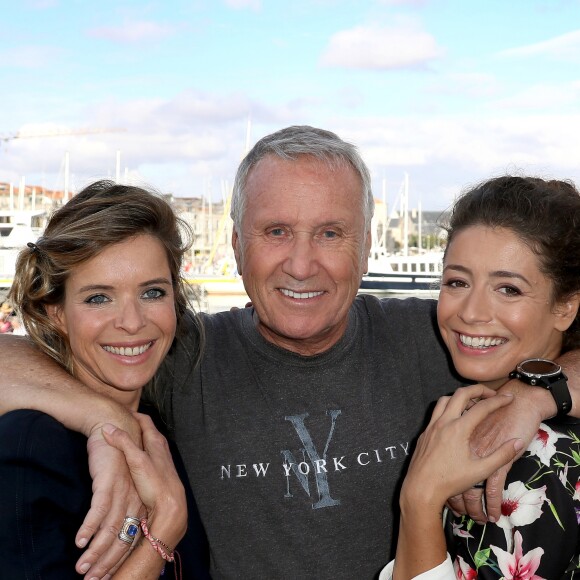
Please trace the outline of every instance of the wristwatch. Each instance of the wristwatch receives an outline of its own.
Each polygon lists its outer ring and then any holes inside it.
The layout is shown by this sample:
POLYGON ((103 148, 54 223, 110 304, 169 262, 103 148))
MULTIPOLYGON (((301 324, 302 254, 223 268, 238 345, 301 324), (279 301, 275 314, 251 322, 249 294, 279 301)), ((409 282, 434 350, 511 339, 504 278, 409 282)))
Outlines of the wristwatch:
POLYGON ((510 379, 517 379, 525 383, 534 386, 538 386, 547 389, 552 395, 556 403, 558 411, 555 417, 562 417, 567 415, 570 411, 572 407, 572 401, 567 382, 567 377, 563 372, 561 366, 550 360, 536 358, 538 359, 528 359, 523 361, 517 365, 516 369, 509 374, 510 379))

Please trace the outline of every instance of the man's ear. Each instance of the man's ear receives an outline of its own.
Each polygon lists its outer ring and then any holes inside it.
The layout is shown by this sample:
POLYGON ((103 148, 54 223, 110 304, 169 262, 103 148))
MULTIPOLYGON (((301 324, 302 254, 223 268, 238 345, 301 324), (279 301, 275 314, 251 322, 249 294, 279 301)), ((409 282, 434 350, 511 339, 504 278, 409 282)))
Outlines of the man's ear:
POLYGON ((242 241, 241 243, 240 237, 235 226, 234 226, 232 234, 232 247, 234 251, 234 255, 235 257, 238 274, 242 276, 242 252, 241 247, 242 241))
POLYGON ((564 300, 556 304, 554 311, 556 315, 556 328, 563 332, 567 330, 576 318, 580 304, 580 293, 575 293, 564 300))
POLYGON ((62 305, 56 304, 46 305, 46 311, 49 318, 58 329, 66 335, 67 335, 66 319, 62 305))

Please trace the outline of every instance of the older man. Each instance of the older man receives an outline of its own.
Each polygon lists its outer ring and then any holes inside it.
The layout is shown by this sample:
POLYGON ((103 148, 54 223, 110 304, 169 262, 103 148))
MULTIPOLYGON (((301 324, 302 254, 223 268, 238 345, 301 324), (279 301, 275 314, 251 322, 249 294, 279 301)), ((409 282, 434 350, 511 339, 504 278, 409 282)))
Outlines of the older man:
MULTIPOLYGON (((165 382, 167 418, 182 454, 209 539, 214 578, 374 578, 390 556, 399 479, 430 402, 458 386, 436 331, 434 302, 425 300, 380 300, 367 296, 356 296, 371 244, 370 227, 373 205, 369 173, 354 147, 327 131, 306 127, 290 127, 261 139, 243 161, 236 177, 232 207, 235 256, 253 307, 204 317, 205 348, 201 363, 195 367, 186 342, 173 353, 173 372, 160 379, 165 382)), ((51 384, 50 396, 39 388, 43 380, 13 371, 7 382, 18 387, 3 389, 2 410, 30 403, 88 434, 101 420, 115 422, 115 410, 77 388, 71 380, 56 388, 57 373, 44 367, 51 384), (74 393, 75 406, 82 399, 84 411, 77 417, 61 392, 74 393)), ((12 366, 30 365, 28 355, 11 356, 12 366)), ((550 395, 537 388, 528 399, 550 400, 550 395)), ((520 415, 534 406, 522 404, 516 406, 520 415)), ((542 417, 536 412, 526 423, 537 424, 542 417)))

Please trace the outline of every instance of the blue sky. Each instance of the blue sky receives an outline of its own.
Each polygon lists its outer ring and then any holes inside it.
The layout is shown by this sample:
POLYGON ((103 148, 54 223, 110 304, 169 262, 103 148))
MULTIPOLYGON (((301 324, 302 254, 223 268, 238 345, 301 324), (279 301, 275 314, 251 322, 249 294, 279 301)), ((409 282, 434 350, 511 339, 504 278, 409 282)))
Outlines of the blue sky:
POLYGON ((114 175, 119 150, 123 178, 178 195, 207 195, 219 200, 230 185, 245 147, 249 118, 251 143, 270 132, 291 124, 309 124, 329 129, 357 145, 372 171, 376 197, 381 197, 384 183, 388 202, 393 205, 406 171, 409 176, 411 206, 421 201, 423 209, 445 209, 462 188, 493 175, 512 172, 571 179, 580 184, 580 0, 188 0, 112 1, 50 0, 1 1, 0 74, 3 90, 0 111, 0 137, 121 128, 121 131, 4 140, 0 145, 0 181, 41 185, 51 189, 64 187, 63 158, 68 151, 72 184, 77 189, 93 179, 114 175))

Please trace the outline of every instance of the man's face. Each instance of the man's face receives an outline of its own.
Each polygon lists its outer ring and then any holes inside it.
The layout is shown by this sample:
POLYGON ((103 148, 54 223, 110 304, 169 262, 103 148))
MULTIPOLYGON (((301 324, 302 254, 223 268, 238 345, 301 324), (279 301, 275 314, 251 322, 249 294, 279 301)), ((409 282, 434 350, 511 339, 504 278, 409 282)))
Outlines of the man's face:
POLYGON ((242 274, 245 288, 256 310, 258 329, 265 338, 278 346, 305 355, 312 355, 325 351, 338 341, 346 329, 349 309, 357 293, 362 275, 366 270, 371 240, 370 231, 365 231, 361 179, 349 165, 332 169, 311 156, 304 156, 295 161, 286 161, 274 156, 268 156, 260 161, 249 174, 246 186, 246 204, 240 232, 234 230, 232 241, 239 270, 242 274))

